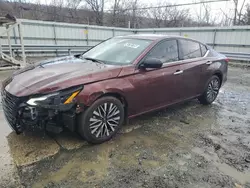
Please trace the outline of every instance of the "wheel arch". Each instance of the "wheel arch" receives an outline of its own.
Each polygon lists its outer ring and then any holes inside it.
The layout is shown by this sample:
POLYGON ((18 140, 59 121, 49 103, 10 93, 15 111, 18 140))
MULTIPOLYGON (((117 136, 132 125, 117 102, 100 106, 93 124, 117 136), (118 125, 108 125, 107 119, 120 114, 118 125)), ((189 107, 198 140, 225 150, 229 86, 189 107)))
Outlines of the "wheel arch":
POLYGON ((99 92, 93 95, 96 97, 92 98, 91 103, 90 105, 94 103, 97 100, 101 98, 109 96, 117 98, 122 103, 124 107, 125 117, 127 117, 128 113, 128 103, 125 96, 120 92, 118 91, 112 91, 106 92, 102 91, 104 92, 99 92))
POLYGON ((103 97, 107 96, 111 96, 116 98, 119 99, 124 106, 127 107, 128 105, 126 98, 120 93, 116 92, 107 92, 109 93, 104 93, 97 98, 96 100, 103 97))
POLYGON ((221 85, 223 80, 223 76, 222 72, 218 71, 214 71, 216 72, 211 73, 209 77, 206 81, 203 88, 202 93, 204 92, 208 84, 211 77, 214 76, 218 76, 220 80, 220 87, 221 85))
POLYGON ((212 75, 218 76, 220 80, 220 87, 223 81, 223 76, 222 72, 218 71, 217 71, 212 75))

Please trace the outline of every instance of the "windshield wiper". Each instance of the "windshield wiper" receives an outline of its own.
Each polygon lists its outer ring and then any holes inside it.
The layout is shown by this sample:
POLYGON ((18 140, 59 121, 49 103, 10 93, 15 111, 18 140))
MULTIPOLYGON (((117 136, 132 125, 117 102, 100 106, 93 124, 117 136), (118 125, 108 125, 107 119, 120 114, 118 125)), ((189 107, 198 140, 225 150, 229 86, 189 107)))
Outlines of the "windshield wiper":
POLYGON ((106 64, 102 61, 94 58, 88 57, 84 57, 84 59, 88 60, 102 64, 106 64))

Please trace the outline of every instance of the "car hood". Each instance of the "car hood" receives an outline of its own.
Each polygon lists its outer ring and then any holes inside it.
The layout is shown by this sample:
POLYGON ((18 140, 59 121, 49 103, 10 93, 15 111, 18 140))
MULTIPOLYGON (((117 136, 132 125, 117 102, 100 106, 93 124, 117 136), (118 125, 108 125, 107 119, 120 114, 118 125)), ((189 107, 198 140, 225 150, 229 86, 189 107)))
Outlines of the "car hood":
POLYGON ((28 66, 15 72, 4 87, 10 93, 16 96, 27 96, 33 94, 43 93, 47 93, 64 89, 74 86, 86 84, 102 80, 109 79, 113 78, 118 76, 122 68, 118 66, 108 65, 97 63, 79 58, 76 56, 67 56, 67 57, 52 59, 40 62, 33 65, 28 66))

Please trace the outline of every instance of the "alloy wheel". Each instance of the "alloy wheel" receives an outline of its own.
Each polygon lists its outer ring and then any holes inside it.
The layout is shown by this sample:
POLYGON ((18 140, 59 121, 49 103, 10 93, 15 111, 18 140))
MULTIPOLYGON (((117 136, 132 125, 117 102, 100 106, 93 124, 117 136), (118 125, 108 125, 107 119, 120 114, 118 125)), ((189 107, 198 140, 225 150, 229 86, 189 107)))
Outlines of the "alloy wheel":
POLYGON ((93 112, 92 115, 89 120, 90 123, 89 126, 92 136, 93 135, 97 138, 109 137, 118 127, 121 119, 121 113, 118 107, 114 103, 110 102, 105 102, 97 107, 93 112))
POLYGON ((208 101, 214 101, 216 98, 218 94, 220 86, 219 80, 215 78, 216 79, 212 79, 209 84, 208 86, 207 93, 207 97, 208 101))

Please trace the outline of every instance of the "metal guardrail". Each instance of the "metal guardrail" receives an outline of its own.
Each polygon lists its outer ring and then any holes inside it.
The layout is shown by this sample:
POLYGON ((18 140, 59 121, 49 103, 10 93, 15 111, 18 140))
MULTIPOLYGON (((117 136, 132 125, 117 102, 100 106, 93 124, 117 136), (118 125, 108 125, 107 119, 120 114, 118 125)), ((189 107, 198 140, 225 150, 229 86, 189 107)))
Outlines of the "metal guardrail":
MULTIPOLYGON (((40 45, 30 44, 28 45, 24 45, 26 54, 31 54, 40 55, 40 56, 44 54, 57 55, 64 55, 68 54, 69 55, 79 53, 81 53, 87 50, 93 46, 72 45, 40 45)), ((230 52, 220 52, 225 55, 230 59, 233 60, 241 61, 245 61, 250 62, 250 53, 230 52)), ((19 56, 21 53, 21 45, 19 44, 13 44, 12 46, 12 50, 13 56, 19 56)), ((9 49, 8 45, 2 45, 3 52, 4 52, 8 53, 9 49)))
MULTIPOLYGON (((77 53, 81 53, 87 50, 93 46, 69 45, 36 45, 30 44, 28 45, 24 45, 25 49, 25 53, 28 54, 42 55, 45 54, 58 55, 67 54, 69 55, 77 53)), ((21 45, 19 44, 13 44, 12 47, 12 55, 15 56, 19 56, 21 53, 21 45)), ((9 53, 9 49, 8 45, 2 45, 2 49, 4 53, 9 53)))
POLYGON ((234 52, 220 52, 225 55, 229 58, 229 59, 239 61, 243 61, 250 62, 250 53, 244 53, 236 52, 238 53, 234 52))

